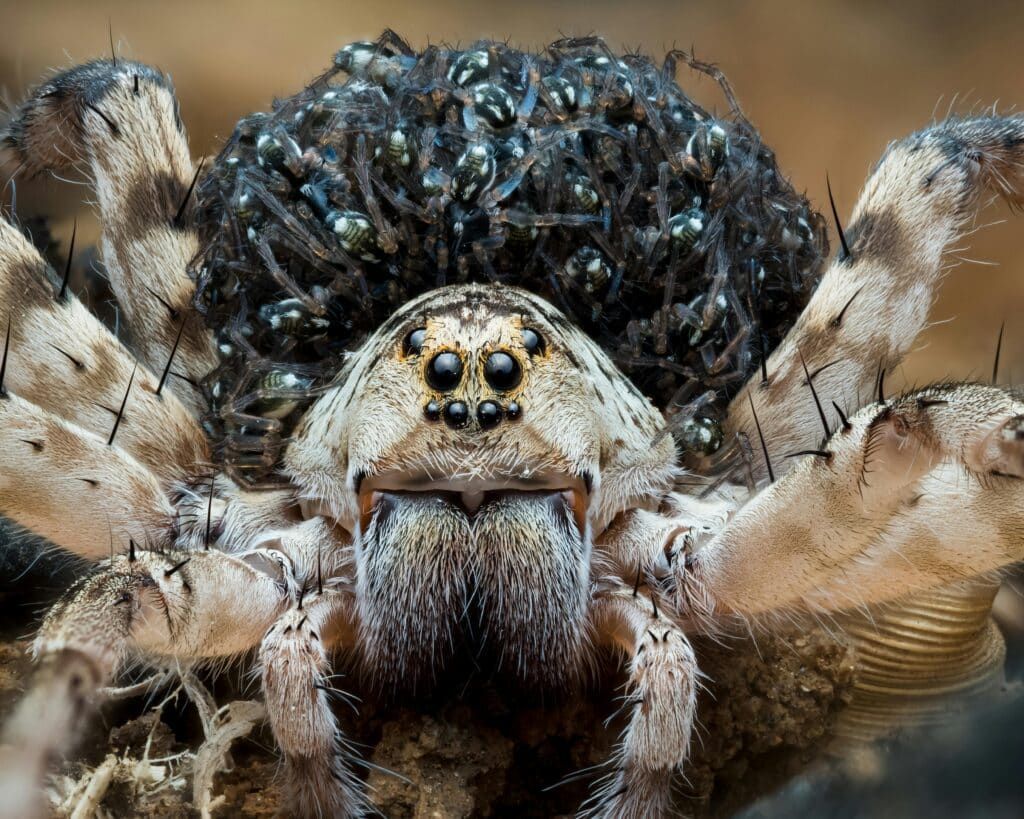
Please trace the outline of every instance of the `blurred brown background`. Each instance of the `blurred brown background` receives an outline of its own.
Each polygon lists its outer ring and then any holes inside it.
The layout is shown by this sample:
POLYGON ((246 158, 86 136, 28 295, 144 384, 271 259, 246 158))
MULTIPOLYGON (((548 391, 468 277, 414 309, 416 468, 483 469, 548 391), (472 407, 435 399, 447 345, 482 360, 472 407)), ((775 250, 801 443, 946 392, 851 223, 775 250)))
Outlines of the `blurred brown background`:
MULTIPOLYGON (((434 0, 224 2, 0 2, 0 88, 11 105, 49 70, 111 52, 107 32, 112 32, 118 55, 151 63, 173 75, 196 156, 213 152, 243 113, 266 108, 272 96, 291 94, 328 64, 334 51, 351 40, 373 38, 385 27, 392 27, 418 47, 430 41, 469 42, 486 35, 537 48, 564 34, 602 33, 613 46, 660 54, 672 46, 694 47, 699 57, 719 63, 733 82, 746 111, 779 155, 780 165, 826 211, 825 172, 829 171, 841 215, 848 215, 867 172, 889 141, 911 132, 947 110, 972 111, 997 102, 1003 111, 1024 105, 1024 4, 1017 0, 885 2, 874 0, 668 2, 664 0, 502 0, 434 0)), ((1001 380, 1024 380, 1024 255, 1020 248, 1021 223, 1002 205, 986 210, 981 223, 1010 219, 971 236, 963 255, 999 266, 966 263, 953 272, 932 317, 941 324, 930 328, 896 380, 921 381, 949 377, 989 377, 999 322, 1007 320, 1001 380)), ((70 215, 85 197, 85 189, 50 181, 18 186, 18 208, 24 214, 42 210, 57 217, 58 235, 69 233, 70 215)), ((680 83, 704 102, 724 106, 709 80, 680 73, 680 83)))

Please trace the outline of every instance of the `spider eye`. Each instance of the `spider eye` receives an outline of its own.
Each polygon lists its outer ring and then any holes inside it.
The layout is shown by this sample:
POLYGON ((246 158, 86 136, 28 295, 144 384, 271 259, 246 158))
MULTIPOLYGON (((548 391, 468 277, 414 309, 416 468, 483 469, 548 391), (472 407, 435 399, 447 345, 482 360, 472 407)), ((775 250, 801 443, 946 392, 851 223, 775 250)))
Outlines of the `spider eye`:
POLYGON ((467 405, 461 401, 456 401, 446 405, 444 412, 444 418, 445 422, 449 427, 457 429, 465 427, 469 419, 469 410, 467 405))
POLYGON ((493 401, 488 400, 480 403, 477 409, 477 418, 481 428, 486 429, 492 428, 500 422, 502 415, 502 409, 500 405, 493 401))
POLYGON ((530 328, 523 328, 522 333, 522 338, 524 347, 527 353, 532 356, 543 353, 545 349, 545 343, 543 338, 537 330, 530 328))
POLYGON ((519 363, 510 354, 500 351, 494 351, 488 357, 484 366, 484 374, 488 383, 492 388, 504 392, 515 388, 521 380, 522 373, 519 363))
POLYGON ((414 329, 408 333, 403 342, 403 354, 407 356, 419 354, 424 344, 426 336, 426 329, 421 327, 414 329))
POLYGON ((426 379, 429 386, 438 391, 450 391, 458 385, 461 379, 463 367, 462 360, 455 352, 445 351, 435 355, 428 364, 426 372, 426 379))

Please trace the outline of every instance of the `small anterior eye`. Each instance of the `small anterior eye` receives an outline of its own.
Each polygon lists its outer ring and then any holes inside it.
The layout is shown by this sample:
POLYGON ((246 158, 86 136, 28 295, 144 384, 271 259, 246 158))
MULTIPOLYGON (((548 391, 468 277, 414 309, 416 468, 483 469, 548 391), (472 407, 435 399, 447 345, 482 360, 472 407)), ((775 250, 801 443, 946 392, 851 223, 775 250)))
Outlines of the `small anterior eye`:
POLYGON ((456 401, 447 404, 444 410, 444 418, 447 425, 453 428, 462 428, 468 423, 469 415, 469 410, 467 405, 461 401, 456 401))
POLYGON ((502 409, 500 405, 493 401, 488 400, 480 403, 477 409, 477 417, 481 428, 486 429, 492 428, 500 422, 502 415, 502 409))

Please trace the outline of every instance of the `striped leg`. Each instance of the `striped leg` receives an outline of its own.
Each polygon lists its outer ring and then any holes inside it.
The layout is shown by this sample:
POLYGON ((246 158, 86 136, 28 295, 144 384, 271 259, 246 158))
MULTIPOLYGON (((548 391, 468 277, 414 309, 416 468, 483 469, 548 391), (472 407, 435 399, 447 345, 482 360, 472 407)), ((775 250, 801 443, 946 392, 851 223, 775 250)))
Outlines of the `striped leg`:
POLYGON ((962 385, 931 388, 861 410, 827 441, 824 449, 802 454, 790 472, 743 507, 719 534, 695 548, 677 537, 673 564, 675 597, 681 612, 696 615, 756 615, 782 609, 837 610, 875 604, 993 571, 1024 558, 1024 402, 998 388, 962 385))
POLYGON ((782 458, 786 453, 815 447, 823 435, 817 406, 807 386, 804 362, 827 411, 829 424, 838 423, 829 402, 854 410, 870 399, 881 368, 891 370, 902 359, 925 324, 935 291, 945 269, 944 253, 963 232, 986 194, 999 193, 1016 206, 1024 206, 1024 117, 951 119, 940 123, 891 146, 869 178, 846 232, 849 255, 841 254, 830 266, 806 310, 767 362, 767 382, 756 376, 730 405, 727 426, 729 433, 741 433, 751 439, 755 471, 762 478, 768 473, 757 438, 755 410, 777 477, 794 465, 782 458))
MULTIPOLYGON (((165 388, 161 390, 162 378, 136 362, 130 352, 74 297, 61 293, 60 281, 32 246, 15 228, 0 218, 0 342, 5 360, 3 388, 125 451, 161 479, 165 486, 192 474, 209 460, 207 445, 200 426, 187 407, 165 388)), ((12 464, 0 462, 0 472, 6 473, 12 464)))
POLYGON ((624 709, 631 717, 610 764, 614 768, 581 811, 587 816, 635 818, 673 815, 672 792, 673 778, 682 768, 688 756, 696 709, 697 682, 700 674, 693 650, 683 631, 660 611, 645 590, 633 590, 619 583, 596 602, 595 611, 599 634, 624 650, 628 658, 629 672, 624 709))
POLYGON ((331 695, 337 689, 330 683, 331 671, 324 633, 339 616, 339 608, 346 607, 339 593, 326 590, 312 593, 303 604, 289 610, 271 627, 261 645, 259 655, 263 691, 269 719, 277 744, 284 756, 283 782, 285 790, 283 802, 289 815, 306 819, 325 817, 357 817, 371 813, 360 780, 351 769, 351 754, 332 708, 331 695))
MULTIPOLYGON (((94 187, 103 229, 102 245, 105 268, 115 294, 125 314, 136 350, 149 368, 160 373, 177 345, 173 371, 195 381, 210 371, 214 362, 211 338, 190 307, 193 285, 186 271, 198 248, 197 236, 187 225, 187 204, 195 174, 170 80, 144 64, 100 60, 73 68, 42 84, 15 113, 6 140, 28 173, 62 172, 79 163, 86 168, 94 187)), ((193 410, 201 407, 200 397, 185 380, 174 377, 170 386, 193 410)))
POLYGON ((21 525, 86 558, 100 558, 116 547, 122 550, 129 541, 170 544, 175 511, 155 476, 121 448, 107 446, 102 439, 8 392, 0 402, 0 512, 21 525))
POLYGON ((317 517, 271 532, 265 544, 287 555, 294 575, 293 604, 268 630, 259 648, 258 665, 268 717, 277 745, 283 753, 283 806, 291 816, 313 819, 320 817, 353 817, 371 813, 360 781, 351 768, 352 754, 333 711, 332 694, 340 694, 332 682, 329 645, 350 646, 354 643, 352 577, 354 573, 351 538, 323 518, 317 517))

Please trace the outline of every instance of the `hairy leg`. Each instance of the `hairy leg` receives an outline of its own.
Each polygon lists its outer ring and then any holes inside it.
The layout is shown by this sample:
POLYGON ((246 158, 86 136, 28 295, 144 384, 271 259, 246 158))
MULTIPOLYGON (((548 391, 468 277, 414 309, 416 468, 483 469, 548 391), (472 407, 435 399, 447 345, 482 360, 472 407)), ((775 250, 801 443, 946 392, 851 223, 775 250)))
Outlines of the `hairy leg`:
POLYGON ((632 716, 610 763, 614 769, 604 780, 599 789, 583 808, 583 815, 606 817, 656 817, 672 815, 672 780, 687 759, 695 715, 697 683, 700 674, 694 653, 683 631, 659 611, 646 590, 632 589, 617 581, 611 581, 613 588, 603 591, 595 602, 594 613, 598 634, 623 650, 628 658, 629 675, 623 708, 632 716))
POLYGON ((865 408, 829 439, 822 450, 799 454, 791 472, 745 505, 719 534, 704 542, 678 538, 667 546, 679 611, 697 616, 756 615, 782 609, 836 610, 877 603, 999 569, 1024 557, 1024 403, 1002 389, 971 385, 935 387, 865 408))
POLYGON ((284 790, 283 804, 289 815, 306 819, 325 817, 358 817, 371 812, 360 781, 351 768, 351 755, 332 707, 332 695, 340 694, 333 684, 325 633, 339 619, 349 619, 349 596, 332 590, 315 591, 271 625, 260 647, 259 659, 263 690, 269 721, 284 760, 282 779, 284 790))
POLYGON ((161 389, 162 377, 146 369, 73 295, 62 294, 58 277, 20 231, 0 218, 0 353, 6 356, 3 387, 106 440, 113 437, 113 441, 168 484, 194 472, 210 460, 204 433, 190 410, 165 388, 161 389))
POLYGON ((157 539, 159 546, 169 545, 175 518, 174 508, 154 474, 120 448, 108 446, 104 440, 10 393, 0 398, 0 500, 0 512, 22 526, 79 555, 95 559, 126 547, 130 538, 141 544, 157 539))
MULTIPOLYGON (((214 363, 212 339, 190 307, 194 286, 185 271, 198 250, 197 237, 185 219, 195 174, 170 80, 150 67, 134 62, 98 60, 63 72, 39 87, 15 113, 5 139, 29 175, 47 171, 59 173, 82 165, 94 186, 103 228, 103 256, 107 274, 127 320, 135 348, 144 362, 154 371, 161 372, 175 350, 174 371, 195 381, 211 370, 214 363)), ((184 379, 174 377, 170 386, 194 411, 202 407, 201 398, 184 379)))
POLYGON ((846 232, 850 255, 840 253, 830 266, 807 308, 767 362, 767 381, 758 374, 730 403, 726 432, 748 437, 756 477, 767 478, 768 470, 757 437, 756 413, 777 478, 795 464, 784 459, 785 453, 816 447, 824 435, 819 411, 808 385, 804 364, 824 405, 829 425, 839 423, 830 402, 853 410, 871 398, 880 368, 890 370, 898 364, 925 325, 936 288, 947 266, 944 253, 968 226, 985 194, 999 193, 1016 206, 1024 205, 1024 116, 949 119, 891 145, 868 180, 846 232))
POLYGON ((24 819, 38 814, 39 789, 48 766, 73 743, 98 692, 129 658, 162 657, 185 661, 238 654, 258 644, 265 630, 283 611, 287 602, 282 586, 239 560, 217 552, 163 553, 132 550, 128 555, 119 556, 76 584, 48 614, 33 647, 40 666, 30 689, 6 727, 0 747, 0 817, 24 819))
POLYGON ((102 438, 131 454, 167 485, 195 472, 198 465, 209 462, 208 448, 200 426, 191 413, 168 389, 161 390, 161 377, 139 365, 130 352, 74 297, 61 291, 61 281, 20 232, 0 218, 0 354, 6 357, 2 387, 102 438))
POLYGON ((264 636, 259 650, 258 665, 268 718, 284 760, 282 779, 284 791, 283 808, 298 817, 356 817, 370 812, 360 782, 350 768, 351 755, 332 708, 332 696, 345 697, 333 684, 328 647, 336 645, 352 646, 354 637, 354 600, 351 584, 354 567, 349 536, 319 516, 284 529, 268 529, 260 545, 285 554, 293 570, 292 606, 275 621, 264 636))
POLYGON ((694 538, 720 531, 740 504, 737 488, 727 485, 722 487, 710 498, 701 498, 676 492, 667 494, 658 510, 631 509, 617 516, 597 538, 594 548, 600 560, 609 560, 623 577, 633 577, 638 572, 658 572, 665 562, 665 545, 679 538, 694 538))

